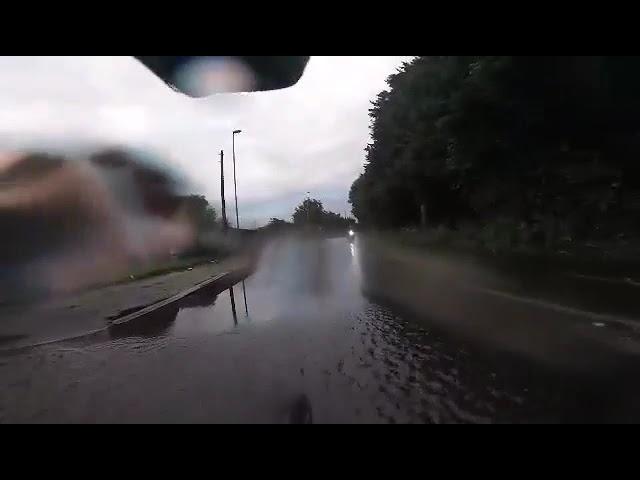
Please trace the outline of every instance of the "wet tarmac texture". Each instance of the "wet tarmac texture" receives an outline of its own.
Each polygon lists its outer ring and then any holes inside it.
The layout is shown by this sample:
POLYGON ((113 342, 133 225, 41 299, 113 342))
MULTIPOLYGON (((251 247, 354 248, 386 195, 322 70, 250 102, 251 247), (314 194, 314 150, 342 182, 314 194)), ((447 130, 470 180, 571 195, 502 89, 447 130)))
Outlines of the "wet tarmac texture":
POLYGON ((99 335, 0 355, 0 422, 101 422, 348 423, 449 423, 542 422, 610 422, 639 420, 635 365, 627 365, 614 375, 588 375, 551 369, 522 357, 482 347, 432 328, 427 319, 416 317, 364 295, 358 243, 339 238, 327 240, 279 239, 266 246, 256 271, 242 283, 209 287, 149 315, 110 328, 99 335))

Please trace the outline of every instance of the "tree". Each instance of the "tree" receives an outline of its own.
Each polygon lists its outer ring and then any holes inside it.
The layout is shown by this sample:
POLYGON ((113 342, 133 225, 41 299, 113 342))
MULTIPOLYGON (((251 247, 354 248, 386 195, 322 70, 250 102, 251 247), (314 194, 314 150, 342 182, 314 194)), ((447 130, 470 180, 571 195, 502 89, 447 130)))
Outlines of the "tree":
POLYGON ((216 228, 217 213, 214 207, 210 205, 206 198, 201 195, 189 195, 183 199, 183 204, 187 215, 199 230, 204 230, 216 228))
POLYGON ((293 221, 296 226, 315 226, 327 231, 343 230, 349 227, 354 219, 349 219, 330 211, 326 211, 321 201, 308 198, 303 201, 295 210, 292 217, 293 221))
POLYGON ((269 220, 269 221, 267 226, 271 228, 277 228, 282 227, 289 224, 285 220, 273 217, 269 220))
POLYGON ((274 231, 282 231, 289 228, 293 227, 293 224, 279 218, 272 217, 269 221, 268 224, 263 227, 265 230, 274 231))
POLYGON ((307 198, 298 206, 296 208, 292 216, 294 224, 299 225, 313 225, 320 226, 322 223, 323 217, 325 213, 323 205, 321 201, 315 199, 307 198))
POLYGON ((416 225, 420 222, 420 208, 424 206, 430 226, 444 224, 454 228, 461 220, 480 227, 502 221, 526 225, 527 230, 544 230, 545 241, 552 244, 560 235, 577 238, 612 235, 615 230, 631 230, 640 235, 640 220, 623 220, 638 217, 640 207, 633 200, 640 193, 640 164, 636 159, 640 149, 640 91, 635 87, 640 79, 640 57, 568 56, 423 56, 406 63, 387 79, 388 89, 379 94, 370 109, 372 142, 367 146, 365 170, 352 185, 349 196, 353 213, 361 223, 383 228, 416 225))

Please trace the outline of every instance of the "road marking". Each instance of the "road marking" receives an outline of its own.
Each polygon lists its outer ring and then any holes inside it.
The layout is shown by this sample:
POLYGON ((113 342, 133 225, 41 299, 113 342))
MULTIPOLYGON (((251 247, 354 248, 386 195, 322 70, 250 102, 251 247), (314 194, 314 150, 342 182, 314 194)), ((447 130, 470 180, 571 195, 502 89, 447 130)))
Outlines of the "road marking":
POLYGON ((619 323, 637 330, 639 324, 637 320, 626 317, 598 313, 566 306, 530 297, 526 297, 505 292, 488 288, 465 285, 467 289, 476 291, 499 297, 505 298, 510 300, 535 306, 540 308, 544 308, 561 313, 587 318, 598 323, 619 323))
POLYGON ((626 277, 622 278, 618 277, 604 277, 598 276, 573 273, 564 274, 569 277, 601 282, 608 283, 619 284, 623 284, 632 286, 636 287, 640 287, 640 282, 637 281, 630 277, 626 277))

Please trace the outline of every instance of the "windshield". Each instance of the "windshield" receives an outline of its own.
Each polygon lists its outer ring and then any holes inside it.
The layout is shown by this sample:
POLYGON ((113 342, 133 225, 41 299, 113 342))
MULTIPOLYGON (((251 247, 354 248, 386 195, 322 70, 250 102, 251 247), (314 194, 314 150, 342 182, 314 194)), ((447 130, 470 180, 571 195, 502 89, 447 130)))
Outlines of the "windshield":
POLYGON ((161 423, 456 423, 637 422, 640 418, 636 389, 640 277, 640 177, 635 157, 640 131, 640 57, 608 56, 124 57, 0 57, 0 232, 0 422, 161 423))

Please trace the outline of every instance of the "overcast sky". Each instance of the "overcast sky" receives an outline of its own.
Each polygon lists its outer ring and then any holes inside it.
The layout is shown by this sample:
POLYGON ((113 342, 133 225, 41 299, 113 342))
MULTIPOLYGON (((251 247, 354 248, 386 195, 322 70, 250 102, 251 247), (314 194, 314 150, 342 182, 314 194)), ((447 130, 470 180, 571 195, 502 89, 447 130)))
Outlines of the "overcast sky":
MULTIPOLYGON (((384 80, 408 57, 312 57, 300 82, 291 88, 277 91, 245 94, 219 94, 203 99, 193 99, 172 91, 132 57, 0 57, 0 141, 3 145, 62 144, 110 143, 153 149, 194 183, 194 191, 204 194, 215 204, 219 204, 219 177, 218 154, 222 148, 231 160, 231 130, 243 129, 236 142, 238 189, 241 223, 248 227, 261 224, 273 216, 289 219, 293 209, 304 197, 306 192, 323 201, 326 207, 339 213, 349 212, 347 197, 350 185, 362 169, 365 147, 369 140, 368 104, 385 86, 384 80)), ((227 204, 232 207, 231 161, 225 162, 227 177, 227 204)))

